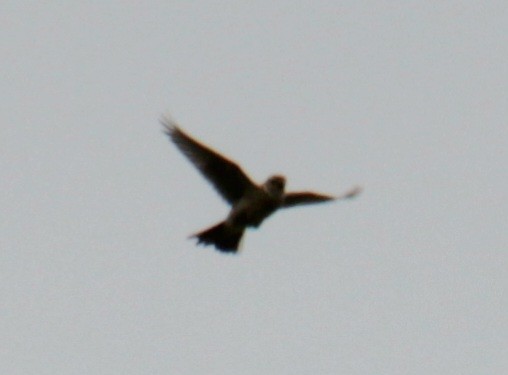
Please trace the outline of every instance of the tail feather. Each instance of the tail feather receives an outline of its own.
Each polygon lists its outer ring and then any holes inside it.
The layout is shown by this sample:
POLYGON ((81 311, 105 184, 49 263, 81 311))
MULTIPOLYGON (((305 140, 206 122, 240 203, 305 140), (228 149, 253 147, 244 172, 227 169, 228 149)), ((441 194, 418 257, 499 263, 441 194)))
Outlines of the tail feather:
POLYGON ((213 245, 220 251, 225 252, 237 252, 240 241, 244 231, 244 228, 235 227, 228 225, 224 222, 222 222, 203 231, 190 236, 198 239, 198 244, 213 245))

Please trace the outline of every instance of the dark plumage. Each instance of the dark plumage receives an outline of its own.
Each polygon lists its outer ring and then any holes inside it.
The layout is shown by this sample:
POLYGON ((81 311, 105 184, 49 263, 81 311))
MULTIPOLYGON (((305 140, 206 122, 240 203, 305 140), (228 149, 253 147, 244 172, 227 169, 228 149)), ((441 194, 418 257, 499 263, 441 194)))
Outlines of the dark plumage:
POLYGON ((217 191, 232 207, 226 220, 191 236, 206 245, 213 245, 219 250, 225 252, 237 252, 240 241, 244 232, 247 227, 257 227, 269 216, 278 209, 299 205, 320 203, 334 200, 355 197, 360 191, 359 187, 337 197, 310 192, 300 192, 284 193, 285 177, 278 175, 272 176, 262 185, 255 184, 236 163, 230 160, 186 134, 171 119, 163 118, 161 122, 167 134, 179 149, 214 187, 217 191))

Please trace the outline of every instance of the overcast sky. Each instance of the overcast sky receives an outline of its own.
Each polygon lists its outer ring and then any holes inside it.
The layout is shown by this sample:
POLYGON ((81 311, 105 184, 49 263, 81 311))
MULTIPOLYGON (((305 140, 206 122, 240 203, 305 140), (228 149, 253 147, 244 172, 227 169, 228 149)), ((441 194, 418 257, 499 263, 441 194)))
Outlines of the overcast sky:
POLYGON ((3 1, 0 7, 1 96, 0 163, 2 182, 0 202, 0 373, 13 375, 137 374, 350 374, 354 375, 505 374, 508 367, 508 150, 508 4, 504 1, 166 1, 46 2, 3 1), (278 212, 258 230, 247 231, 239 255, 229 256, 194 244, 187 236, 224 218, 229 208, 162 133, 158 118, 170 113, 186 131, 239 162, 253 179, 262 182, 272 173, 286 174, 289 189, 309 189, 336 194, 358 184, 365 192, 355 200, 278 212))

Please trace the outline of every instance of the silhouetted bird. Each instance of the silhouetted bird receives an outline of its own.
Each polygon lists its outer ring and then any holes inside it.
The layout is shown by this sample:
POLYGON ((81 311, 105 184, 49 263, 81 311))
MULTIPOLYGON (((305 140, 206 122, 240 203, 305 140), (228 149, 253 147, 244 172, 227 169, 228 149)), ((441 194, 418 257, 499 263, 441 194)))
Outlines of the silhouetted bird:
POLYGON ((181 130, 173 120, 164 117, 161 122, 166 132, 179 149, 211 183, 217 191, 231 206, 230 213, 225 220, 209 228, 190 236, 197 238, 198 244, 213 245, 222 252, 237 252, 240 240, 246 227, 259 227, 263 220, 280 208, 292 207, 298 205, 320 203, 334 200, 355 197, 361 190, 357 187, 340 196, 333 196, 310 192, 284 192, 285 178, 279 174, 269 177, 267 181, 261 185, 254 184, 237 164, 194 139, 181 130))

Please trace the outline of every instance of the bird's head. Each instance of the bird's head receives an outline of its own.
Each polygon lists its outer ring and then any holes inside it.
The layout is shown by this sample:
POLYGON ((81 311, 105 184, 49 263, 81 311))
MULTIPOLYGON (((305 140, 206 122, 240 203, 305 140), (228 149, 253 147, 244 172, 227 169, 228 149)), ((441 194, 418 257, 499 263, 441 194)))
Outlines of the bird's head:
POLYGON ((275 175, 268 178, 268 179, 263 185, 263 187, 270 195, 275 197, 279 197, 283 196, 284 192, 285 182, 285 177, 284 177, 280 175, 275 175))

